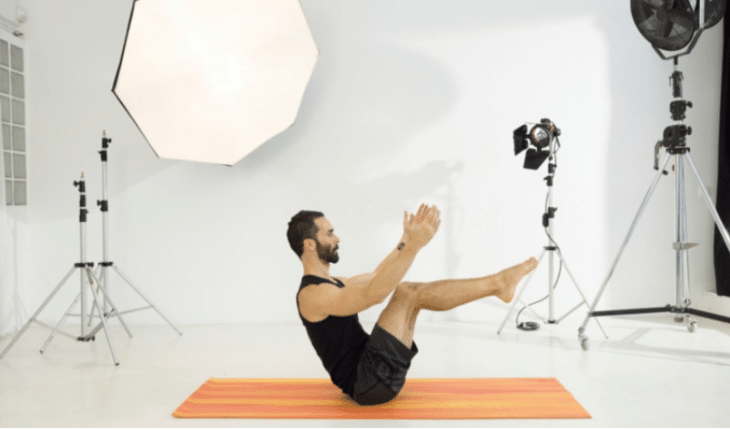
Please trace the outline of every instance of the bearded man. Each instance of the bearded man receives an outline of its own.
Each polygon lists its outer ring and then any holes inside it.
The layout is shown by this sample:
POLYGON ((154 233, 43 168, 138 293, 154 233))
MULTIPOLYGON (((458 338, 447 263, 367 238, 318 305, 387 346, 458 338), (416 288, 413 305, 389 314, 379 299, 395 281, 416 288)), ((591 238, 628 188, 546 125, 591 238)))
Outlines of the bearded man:
POLYGON ((301 260, 304 272, 297 295, 297 305, 301 319, 313 346, 334 384, 360 405, 375 405, 385 403, 395 398, 403 386, 412 360, 418 351, 414 338, 416 320, 420 310, 446 311, 481 298, 494 296, 506 303, 512 301, 518 282, 538 265, 534 258, 490 276, 470 279, 447 280, 425 283, 403 282, 403 278, 420 250, 428 244, 438 230, 440 223, 440 212, 437 207, 422 204, 415 214, 403 212, 403 234, 397 247, 371 272, 348 278, 330 276, 330 265, 339 262, 339 240, 329 220, 321 212, 301 211, 290 220, 287 235, 291 248, 301 260), (371 334, 367 334, 359 322, 358 313, 385 301, 392 292, 392 297, 381 314, 371 334))

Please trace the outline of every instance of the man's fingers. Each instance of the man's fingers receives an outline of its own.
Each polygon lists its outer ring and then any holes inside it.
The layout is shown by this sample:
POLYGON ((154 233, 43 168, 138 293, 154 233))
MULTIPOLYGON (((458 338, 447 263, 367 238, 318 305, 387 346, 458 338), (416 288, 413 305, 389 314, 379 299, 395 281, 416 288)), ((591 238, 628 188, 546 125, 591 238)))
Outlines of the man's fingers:
POLYGON ((422 203, 419 208, 416 215, 417 218, 422 219, 425 215, 428 209, 428 206, 422 203))
POLYGON ((428 221, 433 224, 435 221, 439 220, 440 216, 440 210, 434 205, 431 209, 428 215, 428 221))
POLYGON ((440 211, 437 206, 429 206, 424 203, 420 205, 415 215, 411 214, 410 215, 409 223, 422 223, 424 222, 432 226, 437 222, 440 222, 440 211))

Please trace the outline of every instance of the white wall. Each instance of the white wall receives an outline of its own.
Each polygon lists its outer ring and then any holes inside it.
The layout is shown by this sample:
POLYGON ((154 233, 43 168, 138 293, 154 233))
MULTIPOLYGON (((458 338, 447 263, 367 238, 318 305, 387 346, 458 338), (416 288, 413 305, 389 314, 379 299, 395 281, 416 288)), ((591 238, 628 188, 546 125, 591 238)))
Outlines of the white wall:
MULTIPOLYGON (((180 324, 297 322, 294 298, 302 268, 284 238, 288 219, 300 209, 324 210, 341 238, 341 262, 333 268, 334 275, 350 275, 373 269, 399 239, 401 214, 423 201, 441 206, 444 220, 440 234, 417 259, 407 278, 414 280, 485 275, 539 253, 547 241, 540 223, 545 196, 545 166, 539 172, 526 171, 512 152, 512 131, 524 122, 549 117, 563 129, 555 186, 555 236, 578 283, 592 300, 654 175, 653 147, 671 121, 669 115, 671 63, 660 60, 634 27, 627 3, 599 1, 346 1, 301 1, 321 54, 295 125, 232 167, 157 159, 110 91, 124 39, 131 1, 100 2, 91 0, 20 0, 3 2, 0 13, 13 17, 16 3, 28 9, 29 21, 23 26, 27 45, 30 189, 27 233, 22 247, 23 301, 32 312, 78 259, 78 193, 71 183, 85 172, 91 203, 101 197, 100 137, 103 129, 113 140, 109 153, 111 259, 174 321, 180 324)), ((674 186, 667 177, 656 193, 599 307, 661 306, 674 301, 674 186)), ((694 159, 715 196, 722 34, 720 25, 705 34, 694 52, 679 63, 685 76, 685 94, 696 106, 689 111, 694 159)), ((703 245, 691 251, 694 301, 703 308, 730 315, 730 301, 715 296, 712 260, 712 222, 690 178, 688 182, 689 240, 703 245)), ((500 318, 508 308, 492 298, 443 315, 432 314, 426 318, 476 320, 500 318)), ((78 291, 77 275, 43 315, 55 323, 78 291)), ((89 256, 101 261, 101 215, 93 206, 89 222, 89 256)), ((578 297, 564 270, 556 300, 559 313, 573 307, 578 297)), ((139 303, 126 285, 113 276, 112 293, 123 310, 139 303)), ((547 290, 547 273, 539 271, 526 299, 540 298, 547 290)), ((165 324, 153 311, 127 315, 131 323, 165 324)), ((363 319, 373 322, 380 309, 365 312, 363 319)))

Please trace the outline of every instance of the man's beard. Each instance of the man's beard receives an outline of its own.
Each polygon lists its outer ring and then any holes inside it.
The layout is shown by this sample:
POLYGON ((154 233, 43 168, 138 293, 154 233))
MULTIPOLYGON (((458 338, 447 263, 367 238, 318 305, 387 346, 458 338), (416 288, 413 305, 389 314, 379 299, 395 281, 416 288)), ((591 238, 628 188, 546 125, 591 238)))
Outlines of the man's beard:
POLYGON ((316 248, 318 256, 320 260, 326 263, 330 263, 335 264, 339 261, 339 256, 337 253, 338 246, 333 247, 330 245, 325 246, 320 243, 315 238, 316 244, 316 248))

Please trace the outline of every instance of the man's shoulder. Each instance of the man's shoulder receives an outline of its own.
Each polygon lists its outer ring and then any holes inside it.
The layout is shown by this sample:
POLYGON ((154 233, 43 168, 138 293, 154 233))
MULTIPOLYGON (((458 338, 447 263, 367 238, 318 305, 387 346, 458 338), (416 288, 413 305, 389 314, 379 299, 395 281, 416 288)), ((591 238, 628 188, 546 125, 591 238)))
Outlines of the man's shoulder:
POLYGON ((310 283, 302 284, 297 294, 297 300, 300 313, 302 317, 311 323, 315 323, 326 319, 330 314, 324 310, 327 304, 337 299, 339 293, 341 288, 324 278, 312 277, 318 279, 313 279, 310 283))

